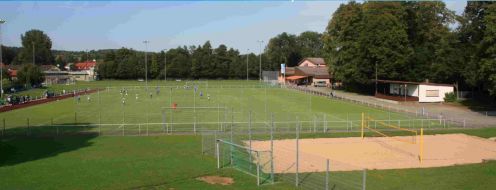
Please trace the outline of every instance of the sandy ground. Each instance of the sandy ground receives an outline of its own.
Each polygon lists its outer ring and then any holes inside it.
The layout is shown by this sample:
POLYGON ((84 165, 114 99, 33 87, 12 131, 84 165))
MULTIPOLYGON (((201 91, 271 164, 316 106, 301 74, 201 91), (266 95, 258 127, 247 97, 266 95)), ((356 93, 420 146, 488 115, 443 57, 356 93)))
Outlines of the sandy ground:
MULTIPOLYGON (((390 137, 370 137, 363 139, 359 137, 337 138, 299 139, 299 172, 307 172, 326 171, 326 160, 330 158, 330 171, 347 171, 367 169, 390 169, 413 168, 422 168, 446 166, 475 163, 480 163, 486 160, 496 160, 496 142, 491 140, 462 134, 448 134, 444 135, 424 135, 424 158, 421 164, 419 158, 420 147, 419 143, 415 144, 410 144, 396 140, 390 137)), ((296 141, 293 139, 289 140, 278 140, 274 141, 274 173, 294 173, 296 170, 296 141)), ((270 141, 252 141, 252 148, 255 150, 270 150, 270 141)), ((397 138, 402 138, 407 141, 411 141, 413 137, 394 137, 397 138)), ((269 160, 269 156, 264 156, 260 158, 262 162, 269 160)), ((264 167, 263 171, 270 171, 270 168, 264 167)))

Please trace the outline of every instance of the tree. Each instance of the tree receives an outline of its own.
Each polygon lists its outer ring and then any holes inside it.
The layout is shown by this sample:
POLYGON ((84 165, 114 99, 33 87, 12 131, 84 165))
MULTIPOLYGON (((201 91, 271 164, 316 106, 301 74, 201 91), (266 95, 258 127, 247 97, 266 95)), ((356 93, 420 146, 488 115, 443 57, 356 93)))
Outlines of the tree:
POLYGON ((492 95, 493 99, 496 97, 495 88, 496 75, 494 77, 495 69, 494 58, 496 53, 495 48, 495 17, 496 11, 494 7, 496 6, 494 2, 474 2, 468 2, 463 14, 460 18, 459 37, 463 47, 463 55, 466 65, 464 69, 464 77, 467 84, 471 87, 476 89, 480 92, 492 95))
MULTIPOLYGON (((278 65, 282 63, 286 63, 288 67, 296 66, 299 61, 300 61, 302 57, 298 49, 297 36, 289 34, 284 32, 269 40, 267 47, 267 51, 266 51, 270 61, 270 63, 278 65)), ((279 66, 276 67, 279 68, 279 66)))
POLYGON ((17 79, 20 84, 24 84, 26 88, 29 88, 34 85, 40 85, 44 80, 44 75, 40 68, 37 66, 33 64, 26 64, 21 67, 21 68, 17 73, 17 79))
POLYGON ((297 36, 297 40, 299 48, 298 49, 300 53, 299 54, 303 57, 322 57, 322 51, 323 47, 322 34, 318 33, 319 32, 306 31, 297 36))
POLYGON ((23 48, 18 56, 19 56, 18 60, 22 63, 33 63, 33 46, 35 50, 34 52, 35 62, 37 65, 48 64, 54 64, 54 58, 51 51, 52 43, 50 39, 43 31, 34 29, 29 31, 28 31, 23 35, 21 35, 21 39, 23 48))

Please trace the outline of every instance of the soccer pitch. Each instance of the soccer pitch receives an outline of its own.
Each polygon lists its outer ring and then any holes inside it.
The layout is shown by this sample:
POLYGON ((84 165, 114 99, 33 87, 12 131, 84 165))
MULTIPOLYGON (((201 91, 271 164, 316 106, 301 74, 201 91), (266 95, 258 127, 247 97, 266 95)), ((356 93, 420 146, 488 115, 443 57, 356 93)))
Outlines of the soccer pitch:
POLYGON ((76 131, 97 132, 101 134, 118 135, 143 135, 164 133, 193 132, 217 130, 222 130, 227 126, 232 124, 241 128, 251 125, 255 128, 264 128, 269 122, 274 121, 281 130, 285 128, 293 128, 295 122, 302 122, 303 131, 359 130, 362 112, 375 118, 380 119, 410 128, 431 127, 439 127, 443 124, 436 120, 424 120, 411 116, 399 113, 390 112, 320 96, 306 94, 302 92, 255 81, 149 81, 147 87, 144 82, 130 81, 100 81, 55 86, 51 88, 56 92, 64 90, 69 91, 76 89, 100 89, 97 93, 79 96, 37 106, 1 113, 0 118, 5 121, 4 126, 7 133, 58 133, 70 131, 76 131))

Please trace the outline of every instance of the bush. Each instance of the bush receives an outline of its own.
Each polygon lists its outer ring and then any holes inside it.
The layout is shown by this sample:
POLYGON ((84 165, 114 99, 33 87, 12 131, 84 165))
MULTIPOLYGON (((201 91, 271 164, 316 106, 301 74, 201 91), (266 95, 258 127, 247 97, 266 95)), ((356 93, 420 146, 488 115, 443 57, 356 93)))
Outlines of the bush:
POLYGON ((448 93, 446 93, 444 99, 445 102, 455 102, 457 99, 456 94, 452 92, 448 93))

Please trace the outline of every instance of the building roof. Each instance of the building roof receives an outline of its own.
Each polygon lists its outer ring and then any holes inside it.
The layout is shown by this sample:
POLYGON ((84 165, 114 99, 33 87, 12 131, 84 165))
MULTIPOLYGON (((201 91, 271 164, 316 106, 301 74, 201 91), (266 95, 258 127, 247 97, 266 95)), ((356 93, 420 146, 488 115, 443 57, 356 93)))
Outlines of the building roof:
POLYGON ((378 80, 376 81, 380 83, 384 83, 401 84, 407 84, 424 85, 441 86, 455 86, 452 84, 445 84, 439 83, 423 82, 419 82, 407 81, 391 80, 378 80))
POLYGON ((54 65, 41 65, 40 68, 42 71, 60 71, 60 69, 54 65))
POLYGON ((75 68, 76 66, 77 70, 88 70, 95 67, 96 65, 96 61, 87 61, 85 62, 75 63, 75 68))
POLYGON ((17 77, 17 70, 13 69, 9 69, 8 72, 11 78, 12 77, 17 77))
POLYGON ((322 79, 326 78, 331 78, 330 73, 329 75, 328 68, 326 67, 296 67, 297 70, 301 71, 302 74, 306 76, 311 76, 313 77, 322 79))
POLYGON ((290 76, 285 78, 288 80, 295 80, 303 78, 306 78, 308 76, 302 76, 294 75, 296 76, 290 76))
POLYGON ((303 62, 307 61, 311 62, 316 65, 325 66, 326 66, 325 60, 322 58, 312 57, 308 57, 310 58, 305 58, 301 60, 298 64, 299 67, 303 62))

